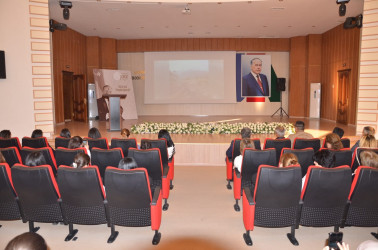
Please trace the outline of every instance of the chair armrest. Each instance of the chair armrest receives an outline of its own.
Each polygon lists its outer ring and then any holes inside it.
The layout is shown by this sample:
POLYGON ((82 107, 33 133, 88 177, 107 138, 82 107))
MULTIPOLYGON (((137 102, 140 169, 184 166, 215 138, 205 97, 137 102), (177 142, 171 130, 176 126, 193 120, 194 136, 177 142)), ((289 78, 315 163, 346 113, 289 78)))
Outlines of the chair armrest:
POLYGON ((155 187, 154 192, 154 194, 152 198, 151 204, 152 206, 156 206, 158 202, 159 197, 160 195, 161 187, 155 187))
POLYGON ((244 188, 243 188, 245 195, 248 201, 249 205, 256 205, 254 204, 253 195, 251 189, 248 187, 244 188))
POLYGON ((167 165, 163 166, 163 178, 166 178, 168 175, 169 171, 169 167, 170 166, 167 165))
POLYGON ((234 169, 236 177, 240 179, 241 177, 241 173, 237 170, 239 169, 234 168, 236 169, 234 169))

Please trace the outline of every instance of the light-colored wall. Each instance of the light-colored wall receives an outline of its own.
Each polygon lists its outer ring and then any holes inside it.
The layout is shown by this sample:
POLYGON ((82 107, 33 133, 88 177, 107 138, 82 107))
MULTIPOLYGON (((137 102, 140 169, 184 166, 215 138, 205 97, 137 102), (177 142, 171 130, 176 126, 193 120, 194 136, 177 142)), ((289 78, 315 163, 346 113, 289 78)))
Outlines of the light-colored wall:
MULTIPOLYGON (((144 53, 118 53, 118 69, 126 70, 130 70, 133 76, 142 76, 143 79, 133 80, 134 89, 138 115, 229 115, 271 115, 280 107, 280 103, 278 102, 271 103, 267 97, 265 103, 247 103, 245 100, 239 103, 231 104, 168 104, 170 105, 160 104, 156 105, 150 104, 144 104, 144 53)), ((271 54, 272 64, 277 76, 280 77, 286 78, 288 84, 290 84, 289 73, 289 52, 268 52, 265 54, 271 54)), ((282 93, 283 101, 283 107, 287 112, 288 104, 288 90, 282 93)))

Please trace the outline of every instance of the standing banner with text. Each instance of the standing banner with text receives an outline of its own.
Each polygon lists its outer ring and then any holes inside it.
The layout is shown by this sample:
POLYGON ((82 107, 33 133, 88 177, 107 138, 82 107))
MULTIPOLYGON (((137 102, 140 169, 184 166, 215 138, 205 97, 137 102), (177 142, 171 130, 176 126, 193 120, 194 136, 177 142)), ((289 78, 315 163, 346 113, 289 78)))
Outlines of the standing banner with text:
POLYGON ((120 103, 120 110, 121 120, 128 119, 138 119, 133 88, 131 72, 126 70, 117 70, 97 69, 93 70, 96 88, 97 102, 98 109, 99 119, 104 121, 109 119, 109 98, 102 96, 105 94, 113 94, 126 95, 126 98, 121 98, 120 103))

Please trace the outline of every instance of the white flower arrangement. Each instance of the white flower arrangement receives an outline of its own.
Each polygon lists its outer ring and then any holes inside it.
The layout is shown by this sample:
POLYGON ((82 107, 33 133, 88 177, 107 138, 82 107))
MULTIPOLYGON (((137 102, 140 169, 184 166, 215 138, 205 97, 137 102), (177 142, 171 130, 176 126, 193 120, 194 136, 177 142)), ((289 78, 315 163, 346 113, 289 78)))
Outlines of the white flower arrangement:
POLYGON ((240 134, 241 129, 245 127, 249 127, 253 134, 274 134, 274 131, 277 126, 283 126, 287 133, 291 134, 295 132, 293 123, 272 122, 254 123, 210 123, 212 122, 204 123, 157 123, 145 122, 131 127, 131 132, 135 134, 156 134, 162 129, 166 129, 172 134, 240 134))

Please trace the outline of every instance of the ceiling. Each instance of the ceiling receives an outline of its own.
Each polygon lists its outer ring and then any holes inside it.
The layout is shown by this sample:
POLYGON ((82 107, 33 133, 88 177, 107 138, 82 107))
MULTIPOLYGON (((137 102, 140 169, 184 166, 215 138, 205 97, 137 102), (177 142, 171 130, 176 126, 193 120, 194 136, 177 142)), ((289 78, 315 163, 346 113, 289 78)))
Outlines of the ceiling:
POLYGON ((196 0, 189 2, 166 2, 176 0, 168 0, 157 2, 149 2, 142 0, 143 2, 115 0, 71 0, 73 6, 70 10, 70 20, 64 20, 62 14, 63 10, 59 5, 59 0, 49 0, 50 18, 66 24, 71 28, 87 36, 96 36, 104 38, 127 39, 190 38, 286 38, 311 34, 320 34, 344 22, 346 17, 360 15, 363 10, 363 0, 351 0, 346 4, 347 8, 345 17, 340 17, 338 13, 339 5, 333 0, 256 0, 239 2, 212 0, 196 0), (184 7, 190 8, 190 14, 183 14, 184 7))

